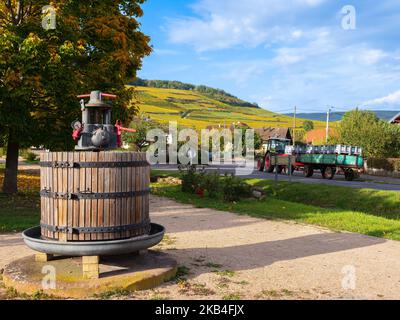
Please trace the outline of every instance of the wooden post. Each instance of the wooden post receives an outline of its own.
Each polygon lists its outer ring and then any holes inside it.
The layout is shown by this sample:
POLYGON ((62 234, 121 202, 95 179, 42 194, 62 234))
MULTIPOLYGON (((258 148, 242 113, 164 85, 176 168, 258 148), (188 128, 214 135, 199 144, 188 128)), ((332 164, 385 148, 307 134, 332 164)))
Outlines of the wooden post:
POLYGON ((53 259, 53 255, 39 252, 35 253, 35 261, 38 262, 47 262, 53 259))
POLYGON ((83 256, 82 259, 82 264, 83 278, 86 279, 98 279, 99 277, 99 256, 83 256))

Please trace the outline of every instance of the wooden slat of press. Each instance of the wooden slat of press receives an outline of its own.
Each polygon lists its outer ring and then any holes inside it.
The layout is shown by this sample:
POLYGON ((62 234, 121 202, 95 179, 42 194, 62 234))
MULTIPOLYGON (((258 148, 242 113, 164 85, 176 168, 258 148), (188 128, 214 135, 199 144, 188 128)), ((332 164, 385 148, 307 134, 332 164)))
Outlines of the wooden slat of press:
MULTIPOLYGON (((136 214, 135 221, 136 223, 140 223, 141 221, 140 202, 140 198, 141 197, 137 196, 135 198, 135 208, 136 214)), ((140 174, 141 168, 139 167, 136 168, 135 181, 135 189, 136 191, 140 191, 141 190, 140 185, 140 174)), ((136 160, 139 161, 140 159, 140 155, 138 152, 136 155, 136 160)))
MULTIPOLYGON (((140 218, 139 223, 143 222, 143 217, 144 219, 143 212, 143 206, 142 208, 143 202, 143 195, 139 195, 141 196, 138 196, 139 202, 139 206, 140 218)), ((139 190, 142 191, 143 189, 143 167, 138 167, 140 168, 138 180, 139 180, 139 190)), ((142 161, 142 153, 139 153, 139 161, 142 161)), ((142 231, 140 228, 139 232, 142 233, 142 231)))
MULTIPOLYGON (((96 202, 98 202, 98 206, 97 210, 98 214, 97 219, 97 226, 104 226, 104 199, 100 199, 96 202)), ((98 171, 98 184, 97 189, 99 193, 103 193, 104 191, 104 174, 106 169, 102 168, 101 167, 98 171)), ((99 152, 98 156, 98 160, 99 162, 103 162, 105 161, 104 157, 104 152, 99 152)), ((104 238, 102 233, 97 234, 97 240, 103 240, 104 238)))
MULTIPOLYGON (((108 227, 109 225, 110 227, 110 200, 108 199, 104 199, 104 207, 103 214, 104 226, 108 227)), ((111 169, 109 168, 105 168, 104 171, 104 192, 107 193, 110 191, 110 173, 111 169)), ((110 152, 105 152, 104 155, 104 161, 109 162, 110 160, 110 152)), ((110 233, 104 233, 103 235, 103 239, 106 240, 110 239, 110 233)))
MULTIPOLYGON (((141 222, 143 222, 144 221, 146 217, 145 212, 145 199, 146 195, 142 194, 140 198, 141 198, 141 222)), ((146 168, 145 167, 141 167, 141 190, 144 190, 145 188, 145 172, 146 168)), ((144 159, 144 153, 141 153, 141 161, 145 160, 144 159)), ((142 228, 141 233, 143 233, 145 229, 146 228, 142 228)))
MULTIPOLYGON (((126 205, 125 207, 126 202, 126 198, 121 198, 120 201, 120 214, 119 225, 124 225, 125 217, 124 218, 125 213, 126 205)), ((119 168, 120 182, 120 191, 123 192, 125 191, 125 182, 124 184, 125 179, 126 179, 124 175, 125 173, 125 168, 119 168)), ((124 153, 120 153, 120 157, 121 161, 126 161, 125 157, 125 153, 123 152, 124 153)), ((123 238, 125 234, 125 232, 120 232, 119 235, 120 238, 123 238)))
MULTIPOLYGON (((144 212, 144 195, 141 195, 140 198, 140 206, 141 218, 141 222, 143 222, 145 217, 144 212)), ((140 190, 144 190, 144 173, 145 175, 144 167, 140 167, 140 190)), ((141 162, 143 159, 143 153, 140 153, 139 157, 141 162)), ((143 228, 142 229, 141 227, 140 232, 143 233, 143 228)))
MULTIPOLYGON (((136 207, 136 197, 132 197, 131 200, 131 222, 136 224, 137 223, 136 214, 137 214, 136 207)), ((136 191, 136 171, 139 170, 135 167, 132 168, 132 173, 130 178, 131 182, 131 189, 132 191, 136 191)), ((136 161, 137 159, 137 153, 135 152, 136 153, 132 153, 132 161, 136 161)), ((137 231, 135 230, 133 230, 131 234, 132 236, 136 236, 137 235, 137 231)))
MULTIPOLYGON (((42 197, 41 198, 41 223, 49 224, 48 223, 48 213, 46 199, 48 198, 42 197)), ((40 190, 42 190, 46 187, 46 173, 44 169, 45 168, 40 168, 40 190)), ((42 228, 41 231, 42 236, 47 237, 47 233, 46 229, 42 228)), ((42 162, 46 161, 45 159, 45 155, 43 152, 40 156, 40 161, 42 162)))
MULTIPOLYGON (((128 198, 124 197, 122 201, 122 215, 121 224, 123 225, 127 225, 128 223, 128 215, 129 213, 127 209, 127 204, 128 198)), ((129 191, 128 188, 128 171, 127 167, 123 167, 125 168, 122 168, 122 176, 121 183, 122 181, 121 189, 122 187, 122 192, 126 192, 129 191)), ((125 152, 122 155, 122 161, 126 162, 127 160, 128 162, 128 154, 129 153, 125 152)), ((130 237, 129 236, 130 231, 125 231, 120 235, 124 238, 130 237)))
MULTIPOLYGON (((92 201, 91 199, 91 213, 90 211, 91 217, 91 227, 97 227, 97 226, 98 216, 97 218, 98 212, 97 208, 98 204, 98 200, 97 199, 93 199, 92 201)), ((95 193, 99 192, 98 191, 97 181, 98 179, 98 168, 92 168, 91 171, 91 175, 92 179, 91 184, 91 191, 95 193)), ((92 152, 91 155, 91 162, 98 162, 98 152, 92 152)), ((95 233, 91 234, 91 240, 97 240, 97 235, 98 234, 95 233)))
MULTIPOLYGON (((116 202, 116 213, 115 222, 117 226, 121 226, 121 216, 122 214, 121 209, 122 199, 117 197, 116 202)), ((122 175, 121 174, 122 170, 121 169, 123 168, 115 168, 116 175, 115 192, 120 192, 121 190, 121 179, 122 175)), ((118 152, 118 153, 115 154, 117 162, 121 162, 122 154, 118 152)), ((121 237, 121 233, 116 231, 115 235, 116 239, 121 237)))
MULTIPOLYGON (((65 199, 61 199, 60 198, 59 203, 61 207, 61 213, 59 217, 59 225, 63 227, 67 226, 67 201, 69 201, 65 199)), ((68 173, 66 168, 62 168, 60 169, 61 175, 61 181, 58 181, 59 188, 61 188, 61 193, 66 193, 68 189, 68 173)), ((65 242, 67 241, 67 233, 63 232, 59 232, 59 240, 65 242)), ((61 161, 65 162, 66 161, 68 160, 67 152, 61 152, 61 161)))
MULTIPOLYGON (((85 200, 76 200, 79 201, 80 212, 79 217, 79 227, 84 227, 85 225, 85 213, 86 207, 85 200)), ((80 183, 79 187, 80 191, 84 191, 85 190, 86 182, 86 170, 85 168, 81 168, 79 169, 80 173, 80 183)), ((80 162, 85 162, 86 157, 86 153, 84 152, 78 152, 79 156, 80 162)), ((85 240, 85 238, 84 234, 79 234, 79 239, 80 241, 85 240)))
MULTIPOLYGON (((62 176, 61 169, 57 168, 53 168, 53 192, 58 192, 61 180, 62 176)), ((61 204, 59 200, 55 198, 54 201, 54 218, 53 225, 57 226, 61 225, 59 223, 59 218, 62 213, 61 214, 62 207, 61 209, 61 204)), ((61 152, 55 152, 54 154, 53 152, 53 157, 52 161, 57 161, 61 160, 61 152)), ((55 239, 59 239, 59 234, 58 232, 54 232, 55 239)))
MULTIPOLYGON (((147 214, 148 195, 149 194, 145 194, 142 198, 143 204, 142 206, 143 210, 143 214, 144 220, 147 220, 148 215, 147 214)), ((147 167, 144 166, 142 170, 143 170, 143 181, 142 185, 143 189, 148 189, 149 185, 147 181, 148 177, 148 172, 147 167)), ((142 155, 143 161, 147 160, 146 159, 146 156, 144 152, 142 155)), ((146 229, 147 228, 143 228, 143 233, 146 229)))
MULTIPOLYGON (((130 199, 129 208, 129 219, 131 224, 132 224, 136 223, 135 210, 135 206, 136 202, 135 201, 135 197, 131 197, 130 199)), ((135 176, 136 170, 133 166, 130 170, 129 180, 130 184, 130 191, 135 191, 135 176)), ((131 152, 130 157, 131 161, 135 161, 136 159, 136 153, 131 152)), ((136 231, 132 230, 130 233, 131 238, 132 237, 136 235, 136 231)))
MULTIPOLYGON (((126 170, 126 189, 128 192, 132 191, 132 184, 131 180, 132 168, 130 167, 129 166, 126 170)), ((126 224, 128 225, 132 223, 131 220, 131 198, 133 197, 128 197, 126 203, 126 224)), ((128 152, 126 157, 127 161, 131 162, 132 160, 132 153, 130 152, 128 152)), ((131 237, 132 235, 132 231, 128 231, 127 233, 126 231, 126 237, 131 237)))
MULTIPOLYGON (((54 169, 50 167, 46 167, 47 175, 47 184, 48 188, 52 191, 54 191, 54 178, 55 174, 54 173, 54 169)), ((55 212, 54 199, 52 198, 48 198, 49 208, 49 217, 48 222, 49 220, 49 225, 53 225, 54 223, 55 212)), ((47 161, 53 161, 53 157, 54 153, 48 153, 47 156, 47 161)), ((55 239, 55 235, 53 231, 48 231, 49 238, 55 239)))
MULTIPOLYGON (((145 186, 146 188, 150 188, 150 166, 146 166, 145 169, 146 173, 146 177, 145 186)), ((150 194, 147 194, 145 198, 145 215, 148 220, 149 217, 149 206, 150 194)), ((146 161, 146 153, 144 157, 146 161)))
MULTIPOLYGON (((74 210, 73 212, 74 207, 73 203, 76 202, 73 200, 67 200, 67 223, 68 227, 72 227, 74 222, 74 210)), ((73 193, 74 191, 74 170, 73 168, 70 168, 66 169, 68 173, 68 183, 67 192, 69 193, 73 193)), ((69 163, 73 163, 74 159, 74 157, 73 152, 68 152, 67 155, 67 160, 69 163)), ((72 234, 68 234, 67 236, 67 240, 71 241, 73 240, 73 236, 72 234)))
MULTIPOLYGON (((110 226, 115 226, 116 224, 116 199, 110 199, 110 226)), ((116 188, 116 179, 115 168, 111 169, 110 167, 110 192, 115 192, 116 188)), ((110 161, 115 163, 116 159, 116 154, 114 153, 110 153, 110 161)), ((110 233, 110 239, 114 238, 114 233, 110 233)))
MULTIPOLYGON (((149 188, 149 174, 148 167, 144 167, 145 174, 144 177, 144 188, 147 189, 149 188)), ((146 194, 144 198, 145 205, 144 208, 144 214, 147 220, 148 218, 148 208, 149 198, 149 194, 146 194)), ((146 161, 146 154, 144 154, 144 161, 146 161)))
MULTIPOLYGON (((80 201, 78 200, 74 200, 72 201, 73 207, 73 225, 74 227, 78 227, 80 226, 79 222, 80 216, 80 201)), ((80 169, 78 168, 74 168, 73 171, 73 192, 76 193, 79 191, 80 185, 80 169)), ((80 160, 79 156, 79 152, 73 152, 73 161, 75 162, 79 162, 80 160)), ((79 235, 77 234, 73 234, 73 240, 75 241, 79 240, 79 235)))
MULTIPOLYGON (((91 224, 91 200, 89 199, 85 199, 85 226, 90 228, 91 224)), ((86 178, 85 190, 83 190, 89 192, 91 191, 91 185, 92 181, 91 174, 92 169, 90 168, 85 168, 86 178)), ((91 154, 90 152, 86 152, 85 159, 86 163, 91 161, 91 154)), ((84 237, 86 241, 91 239, 91 238, 89 233, 86 233, 84 237)))

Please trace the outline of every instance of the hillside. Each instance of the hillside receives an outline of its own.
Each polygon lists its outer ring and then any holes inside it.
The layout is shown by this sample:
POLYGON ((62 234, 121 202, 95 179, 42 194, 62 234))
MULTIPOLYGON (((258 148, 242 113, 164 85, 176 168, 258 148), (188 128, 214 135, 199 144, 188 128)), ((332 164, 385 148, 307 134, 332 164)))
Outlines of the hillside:
MULTIPOLYGON (((206 94, 193 90, 184 90, 157 88, 137 86, 140 112, 155 121, 163 123, 170 121, 177 121, 181 126, 192 127, 198 129, 203 129, 210 125, 229 125, 240 122, 248 125, 253 128, 264 127, 293 127, 293 118, 284 115, 278 114, 256 107, 237 106, 225 103, 213 98, 206 94)), ((315 127, 324 127, 324 122, 315 122, 315 127)), ((297 123, 298 128, 302 126, 303 120, 298 118, 297 123)))
POLYGON ((164 89, 168 89, 187 90, 197 92, 210 98, 229 105, 234 106, 238 106, 255 108, 259 108, 258 104, 254 103, 250 103, 246 101, 242 100, 235 96, 228 93, 223 90, 210 87, 203 85, 196 85, 185 83, 179 81, 159 80, 145 80, 139 78, 129 84, 136 86, 156 88, 164 89))

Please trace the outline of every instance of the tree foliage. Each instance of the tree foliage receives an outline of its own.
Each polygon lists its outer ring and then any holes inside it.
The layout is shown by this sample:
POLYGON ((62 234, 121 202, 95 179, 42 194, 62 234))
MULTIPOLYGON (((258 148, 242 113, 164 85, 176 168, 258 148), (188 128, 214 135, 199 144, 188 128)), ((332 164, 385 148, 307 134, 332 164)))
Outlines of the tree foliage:
POLYGON ((372 111, 353 110, 345 114, 338 128, 339 137, 337 142, 345 144, 361 146, 364 151, 364 155, 374 157, 394 157, 400 155, 400 130, 399 126, 393 125, 381 120, 372 111))
MULTIPOLYGON (((46 30, 42 27, 42 8, 50 3, 40 0, 10 0, 0 1, 0 137, 15 149, 23 146, 42 145, 53 150, 69 150, 74 146, 70 134, 70 122, 80 117, 79 105, 75 95, 89 92, 96 89, 117 94, 119 98, 114 106, 114 117, 128 123, 137 110, 131 103, 134 93, 133 89, 123 86, 128 79, 134 78, 144 56, 150 54, 149 38, 140 31, 137 18, 143 15, 140 5, 145 0, 90 0, 86 1, 70 0, 50 1, 56 12, 56 29, 46 30)), ((8 180, 6 176, 5 186, 8 180)))
POLYGON ((303 129, 307 132, 308 132, 314 129, 314 122, 310 120, 305 120, 303 123, 303 129))

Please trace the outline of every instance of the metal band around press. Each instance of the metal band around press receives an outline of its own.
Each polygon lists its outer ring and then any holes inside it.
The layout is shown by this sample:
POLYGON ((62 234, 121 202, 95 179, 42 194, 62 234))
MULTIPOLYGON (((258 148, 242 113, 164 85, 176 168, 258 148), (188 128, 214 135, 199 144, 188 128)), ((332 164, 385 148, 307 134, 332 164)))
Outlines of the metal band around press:
POLYGON ((109 162, 78 162, 58 161, 54 161, 40 162, 40 167, 64 168, 111 168, 142 167, 146 167, 150 164, 145 160, 139 160, 141 161, 109 162))
POLYGON ((75 193, 71 193, 53 192, 49 190, 45 189, 41 190, 40 193, 41 197, 70 200, 91 199, 106 199, 127 198, 137 196, 149 195, 150 191, 150 187, 148 189, 137 191, 122 192, 106 193, 83 192, 75 193))

